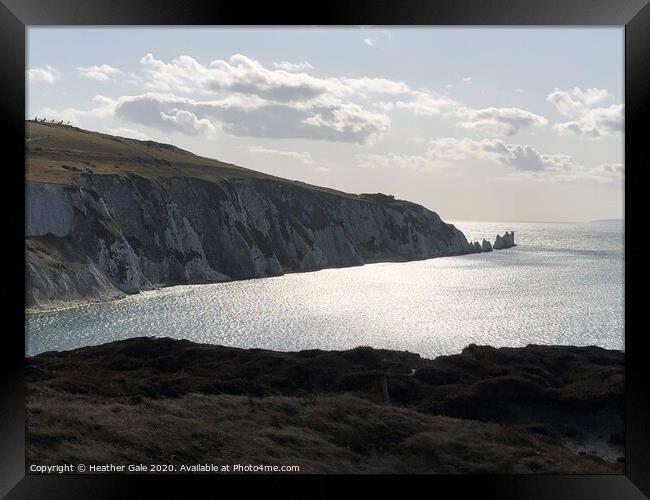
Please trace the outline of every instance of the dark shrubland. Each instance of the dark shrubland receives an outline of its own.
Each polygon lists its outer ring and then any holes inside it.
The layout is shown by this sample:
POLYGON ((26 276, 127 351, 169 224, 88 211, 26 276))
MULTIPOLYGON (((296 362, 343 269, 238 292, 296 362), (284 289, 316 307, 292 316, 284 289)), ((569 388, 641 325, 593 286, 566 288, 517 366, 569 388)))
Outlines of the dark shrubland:
POLYGON ((184 340, 138 338, 70 351, 46 353, 26 359, 28 463, 251 463, 300 465, 302 472, 595 472, 621 472, 623 423, 623 353, 594 347, 535 346, 499 349, 471 345, 458 355, 424 359, 417 354, 361 347, 347 351, 312 350, 290 353, 197 344, 184 340), (384 376, 391 404, 384 402, 384 376))

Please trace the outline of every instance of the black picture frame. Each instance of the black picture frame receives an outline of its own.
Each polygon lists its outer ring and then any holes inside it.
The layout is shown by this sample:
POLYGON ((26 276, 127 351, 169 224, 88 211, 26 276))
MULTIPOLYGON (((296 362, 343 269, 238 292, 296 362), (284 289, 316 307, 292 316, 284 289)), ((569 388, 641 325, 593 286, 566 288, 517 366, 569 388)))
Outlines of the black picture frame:
MULTIPOLYGON (((635 189, 642 189, 641 174, 650 162, 645 138, 650 108, 650 4, 645 0, 399 0, 330 1, 320 4, 279 4, 275 2, 252 4, 214 0, 181 1, 167 0, 113 1, 87 0, 0 0, 0 41, 1 107, 5 125, 3 134, 4 183, 3 196, 5 225, 15 244, 3 246, 13 282, 5 288, 3 351, 0 414, 0 494, 12 498, 123 498, 135 493, 135 486, 165 489, 164 499, 176 497, 175 491, 182 491, 185 498, 189 490, 178 483, 187 481, 188 476, 69 475, 51 476, 25 475, 24 406, 24 339, 17 331, 24 323, 24 297, 13 291, 25 278, 20 262, 24 255, 24 221, 17 206, 24 206, 24 172, 17 165, 24 165, 24 147, 26 27, 40 25, 378 25, 565 25, 625 26, 625 227, 637 228, 645 214, 634 209, 635 189)), ((631 326, 641 307, 642 293, 626 294, 625 320, 626 382, 626 459, 624 475, 517 475, 425 476, 428 491, 454 491, 455 498, 472 494, 476 497, 544 499, 635 499, 650 495, 650 367, 644 347, 647 328, 631 326)), ((235 476, 192 476, 192 486, 223 487, 225 481, 239 488, 251 483, 235 476)), ((625 290, 641 277, 633 273, 641 266, 626 244, 625 253, 625 290)), ((287 480, 291 486, 305 484, 305 477, 275 477, 271 480, 287 480)), ((257 476, 263 483, 272 479, 267 476, 257 476)), ((374 479, 373 484, 383 485, 384 479, 374 479)))

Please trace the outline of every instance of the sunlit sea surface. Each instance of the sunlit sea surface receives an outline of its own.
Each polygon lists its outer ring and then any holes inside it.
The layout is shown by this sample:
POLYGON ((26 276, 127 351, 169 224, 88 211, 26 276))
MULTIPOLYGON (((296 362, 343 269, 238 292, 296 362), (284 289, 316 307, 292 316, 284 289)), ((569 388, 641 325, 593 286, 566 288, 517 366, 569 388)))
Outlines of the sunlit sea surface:
POLYGON ((177 286, 139 294, 117 301, 27 316, 27 353, 31 355, 45 351, 70 349, 139 336, 166 336, 213 344, 290 351, 305 349, 346 349, 361 345, 416 352, 426 357, 457 353, 470 343, 520 347, 530 343, 547 344, 596 345, 614 349, 624 349, 623 228, 621 221, 579 224, 454 222, 472 240, 485 237, 493 242, 496 234, 515 229, 517 247, 495 252, 403 263, 382 263, 211 285, 177 286))

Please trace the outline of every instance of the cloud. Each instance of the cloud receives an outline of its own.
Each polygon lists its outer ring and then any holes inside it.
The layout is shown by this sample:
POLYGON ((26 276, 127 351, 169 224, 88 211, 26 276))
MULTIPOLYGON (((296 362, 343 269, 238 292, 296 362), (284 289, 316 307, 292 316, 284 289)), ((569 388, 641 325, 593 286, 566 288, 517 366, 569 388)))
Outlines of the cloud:
POLYGON ((512 136, 524 129, 536 126, 543 126, 548 124, 548 120, 541 116, 525 110, 514 107, 510 108, 497 108, 493 107, 481 109, 473 109, 462 107, 457 110, 457 115, 461 118, 457 125, 462 128, 491 135, 501 135, 512 136))
POLYGON ((250 153, 258 154, 273 155, 285 157, 301 162, 305 164, 315 164, 315 161, 312 156, 309 152, 300 152, 283 150, 271 149, 259 146, 254 146, 249 148, 250 153))
POLYGON ((427 152, 429 156, 443 160, 456 161, 465 160, 471 157, 478 157, 477 151, 481 149, 479 146, 484 142, 468 138, 464 138, 460 139, 448 137, 449 138, 438 138, 430 140, 427 152))
POLYGON ((457 86, 462 87, 466 87, 471 83, 472 79, 472 77, 463 77, 456 83, 449 83, 444 86, 445 89, 450 90, 457 87, 457 86))
POLYGON ((555 106, 555 107, 563 116, 578 116, 591 107, 601 101, 610 96, 607 90, 594 88, 583 90, 575 86, 572 92, 563 91, 556 88, 554 91, 547 95, 546 100, 555 106))
POLYGON ((169 131, 178 131, 190 135, 199 135, 207 133, 215 133, 217 128, 207 119, 203 118, 199 118, 193 113, 182 109, 172 108, 169 113, 160 112, 161 123, 169 127, 169 131))
POLYGON ((432 116, 445 114, 453 111, 462 105, 459 102, 444 96, 438 96, 422 91, 414 91, 410 93, 411 99, 406 101, 400 100, 394 103, 383 103, 384 109, 405 109, 410 110, 416 114, 426 116, 432 116))
POLYGON ((556 182, 588 182, 603 185, 619 185, 622 183, 624 172, 623 164, 617 163, 612 164, 602 164, 590 167, 576 165, 572 168, 562 172, 557 172, 551 179, 556 182))
MULTIPOLYGON (((299 138, 357 143, 368 143, 390 130, 390 119, 384 114, 370 111, 356 104, 344 102, 336 99, 322 99, 299 104, 275 103, 260 98, 236 95, 220 100, 202 101, 165 94, 149 93, 137 96, 126 96, 118 99, 115 108, 115 114, 121 119, 168 131, 177 120, 170 119, 169 115, 177 115, 181 109, 190 113, 199 121, 219 122, 223 131, 231 135, 270 138, 299 138)), ((175 127, 172 129, 193 133, 202 129, 189 127, 182 130, 175 127)), ((207 126, 201 130, 208 130, 207 126)))
POLYGON ((425 153, 418 155, 402 155, 393 153, 379 154, 357 154, 356 158, 358 167, 370 169, 409 169, 425 172, 438 171, 455 167, 454 171, 469 160, 478 160, 488 162, 511 169, 510 175, 526 175, 538 180, 563 179, 587 180, 590 175, 601 180, 606 178, 611 179, 617 176, 616 168, 612 168, 608 171, 602 167, 591 169, 577 165, 569 155, 541 153, 531 146, 518 144, 508 144, 499 139, 452 138, 448 137, 432 139, 425 153))
POLYGON ((602 184, 620 182, 624 167, 620 164, 600 165, 590 167, 578 164, 571 156, 563 154, 550 154, 542 153, 530 145, 514 144, 506 143, 500 139, 491 139, 453 138, 435 138, 430 141, 426 156, 433 159, 456 163, 472 159, 486 161, 502 166, 511 168, 514 174, 536 180, 552 181, 556 182, 565 181, 588 181, 602 184))
POLYGON ((421 155, 401 155, 393 153, 381 154, 357 154, 356 158, 359 166, 371 169, 398 168, 405 168, 423 171, 430 171, 452 166, 471 159, 486 161, 510 168, 516 172, 526 172, 547 173, 568 172, 575 166, 572 158, 568 155, 554 154, 542 154, 530 145, 509 144, 499 139, 481 139, 444 137, 430 140, 426 152, 421 155))
POLYGON ((555 124, 554 129, 561 135, 575 135, 581 138, 596 139, 614 134, 623 130, 624 114, 624 106, 616 103, 606 107, 595 107, 593 106, 612 96, 606 89, 591 88, 584 90, 576 87, 570 92, 557 89, 547 95, 546 100, 553 105, 560 114, 572 120, 555 124))
POLYGON ((114 77, 122 75, 122 71, 107 64, 103 64, 101 65, 96 65, 84 67, 77 67, 76 70, 79 75, 84 78, 91 79, 96 81, 105 82, 110 80, 114 77))
POLYGON ((516 107, 506 108, 498 108, 494 107, 479 109, 475 109, 464 106, 461 102, 446 96, 441 96, 422 91, 411 91, 409 100, 399 100, 394 103, 390 102, 380 103, 380 107, 387 111, 394 109, 406 109, 423 116, 441 116, 458 120, 456 124, 461 128, 483 134, 501 136, 499 135, 510 136, 528 128, 548 125, 548 120, 544 117, 516 107))
POLYGON ((447 162, 437 160, 433 158, 423 155, 403 155, 392 153, 384 154, 356 154, 355 158, 359 167, 369 169, 410 169, 422 172, 436 171, 449 165, 447 162))
POLYGON ((147 54, 140 59, 151 80, 146 85, 148 89, 169 92, 193 93, 197 91, 208 94, 223 91, 255 95, 277 101, 299 101, 316 97, 327 92, 327 82, 303 73, 294 74, 283 70, 268 70, 256 61, 240 54, 233 55, 229 60, 214 60, 208 68, 189 56, 182 56, 168 63, 154 58, 153 54, 147 54))
POLYGON ((373 47, 375 44, 376 43, 376 39, 368 37, 363 39, 364 44, 368 46, 373 47))
POLYGON ((540 171, 550 169, 569 167, 573 160, 567 155, 554 155, 542 154, 530 145, 508 144, 499 139, 483 139, 479 140, 468 138, 438 138, 430 141, 428 155, 435 158, 453 161, 460 161, 472 158, 480 160, 485 160, 511 167, 516 170, 531 171, 540 171))
POLYGON ((96 118, 101 119, 113 116, 115 109, 116 101, 110 98, 101 95, 97 95, 92 99, 93 107, 89 110, 82 110, 75 108, 66 108, 59 110, 47 107, 42 108, 35 113, 36 116, 42 117, 48 120, 52 120, 59 121, 59 120, 68 121, 73 124, 79 125, 81 120, 87 118, 96 118))
POLYGON ((408 92, 408 88, 404 83, 378 78, 318 78, 305 73, 293 73, 283 69, 269 70, 257 61, 240 54, 235 54, 227 60, 216 60, 205 66, 189 56, 182 56, 168 63, 157 59, 151 54, 146 54, 140 59, 150 79, 145 85, 147 89, 164 92, 216 94, 220 92, 232 92, 256 96, 276 102, 302 102, 328 95, 341 98, 353 95, 363 95, 408 92))
POLYGON ((561 135, 575 135, 582 138, 598 139, 619 132, 623 131, 624 115, 624 107, 622 104, 606 107, 596 108, 588 110, 574 120, 554 125, 554 129, 561 135))
MULTIPOLYGON (((265 138, 297 138, 365 144, 372 144, 389 132, 391 127, 390 110, 403 109, 424 116, 438 116, 457 121, 459 127, 482 134, 499 135, 512 135, 526 128, 547 124, 546 118, 518 108, 494 108, 472 109, 453 99, 423 90, 413 90, 402 81, 367 76, 353 77, 315 77, 303 71, 292 71, 312 68, 308 63, 275 62, 273 68, 264 67, 261 63, 242 54, 236 54, 227 59, 214 60, 206 66, 188 55, 165 62, 148 53, 141 58, 142 75, 126 74, 107 65, 76 68, 80 75, 100 81, 119 75, 142 88, 143 92, 114 98, 112 110, 117 117, 132 123, 137 123, 166 132, 174 131, 190 135, 213 134, 218 129, 229 135, 265 138)), ((95 112, 68 109, 60 112, 75 120, 95 112)), ((583 98, 588 101, 594 98, 588 93, 583 98)), ((464 76, 463 81, 468 82, 472 78, 464 76)))
POLYGON ((335 82, 339 88, 333 88, 332 94, 343 97, 350 96, 364 97, 365 98, 375 95, 387 95, 391 96, 411 93, 409 87, 403 82, 380 78, 375 78, 364 77, 360 78, 353 78, 331 79, 331 82, 335 82))
POLYGON ((211 130, 199 120, 207 120, 230 135, 276 138, 301 138, 369 144, 389 131, 391 119, 372 103, 375 96, 395 96, 408 95, 410 88, 403 82, 380 78, 364 77, 318 78, 304 72, 294 73, 286 70, 301 67, 306 68, 308 63, 275 63, 275 67, 284 69, 268 69, 257 61, 240 54, 235 54, 227 60, 216 60, 206 66, 186 55, 168 62, 157 59, 151 54, 145 54, 141 59, 145 77, 141 86, 150 91, 139 95, 119 97, 116 113, 120 118, 169 131, 170 127, 180 125, 178 117, 169 115, 172 109, 193 114, 196 120, 185 114, 185 126, 174 129, 190 133, 211 130))
POLYGON ((510 172, 502 179, 507 180, 524 179, 541 182, 585 182, 602 185, 620 185, 624 171, 622 164, 602 164, 594 166, 579 165, 570 155, 542 153, 530 145, 507 143, 499 139, 482 139, 441 137, 431 140, 425 153, 418 155, 402 155, 393 153, 381 154, 356 154, 357 166, 369 169, 409 169, 426 172, 445 170, 454 173, 469 160, 477 160, 487 162, 508 168, 510 172))
POLYGON ((508 144, 504 146, 509 153, 499 160, 507 164, 520 171, 533 171, 537 172, 546 171, 553 171, 571 168, 573 164, 573 158, 568 155, 558 154, 542 154, 530 145, 518 145, 508 144))
POLYGON ((47 65, 46 66, 37 68, 29 69, 27 72, 27 79, 30 84, 45 83, 54 83, 59 77, 59 72, 51 66, 47 65))
POLYGON ((310 63, 306 62, 302 62, 294 63, 286 61, 280 62, 273 62, 275 68, 283 70, 290 72, 307 70, 308 69, 313 69, 313 67, 310 63))

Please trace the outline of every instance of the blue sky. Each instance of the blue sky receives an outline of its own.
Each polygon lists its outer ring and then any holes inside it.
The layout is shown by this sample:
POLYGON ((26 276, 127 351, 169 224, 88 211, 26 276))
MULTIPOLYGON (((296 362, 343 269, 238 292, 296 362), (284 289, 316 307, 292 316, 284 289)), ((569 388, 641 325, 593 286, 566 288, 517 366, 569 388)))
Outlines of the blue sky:
POLYGON ((420 203, 453 220, 587 220, 622 216, 623 136, 623 30, 619 28, 256 28, 59 28, 28 29, 28 115, 68 120, 82 128, 168 142, 200 154, 293 179, 355 192, 385 192, 420 203))

